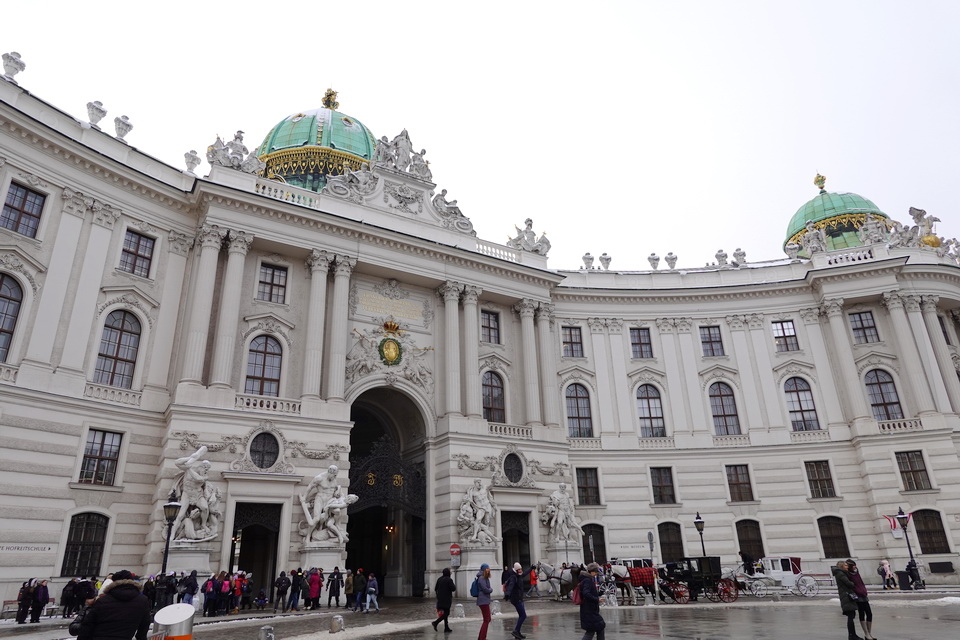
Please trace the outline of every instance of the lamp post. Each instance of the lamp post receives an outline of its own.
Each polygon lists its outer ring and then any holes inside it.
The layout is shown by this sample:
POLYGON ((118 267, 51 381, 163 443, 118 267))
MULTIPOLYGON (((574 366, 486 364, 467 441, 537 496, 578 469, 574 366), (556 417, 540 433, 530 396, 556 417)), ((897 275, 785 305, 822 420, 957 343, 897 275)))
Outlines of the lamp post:
POLYGON ((895 517, 900 527, 903 531, 906 540, 910 562, 908 566, 908 572, 913 582, 913 571, 916 565, 912 551, 908 533, 909 515, 905 514, 902 507, 898 507, 898 512, 895 517))
POLYGON ((697 513, 694 522, 696 528, 698 532, 700 537, 702 553, 705 558, 706 555, 705 548, 703 538, 703 534, 705 523, 698 511, 697 513))
POLYGON ((176 491, 172 489, 167 503, 163 504, 163 512, 164 518, 167 524, 167 532, 161 571, 157 585, 158 603, 166 603, 167 580, 166 576, 168 559, 170 542, 172 535, 172 527, 179 513, 181 506, 177 499, 176 491))

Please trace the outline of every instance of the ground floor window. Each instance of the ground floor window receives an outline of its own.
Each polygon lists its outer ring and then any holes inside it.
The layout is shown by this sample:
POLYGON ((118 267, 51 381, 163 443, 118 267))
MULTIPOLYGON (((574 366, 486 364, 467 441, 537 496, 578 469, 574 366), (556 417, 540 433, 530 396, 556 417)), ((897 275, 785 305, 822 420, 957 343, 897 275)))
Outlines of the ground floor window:
POLYGON ((95 513, 82 513, 76 515, 71 519, 61 573, 61 576, 93 576, 101 574, 101 562, 109 518, 103 515, 95 513))
POLYGON ((676 523, 665 522, 658 524, 658 534, 660 546, 661 558, 662 562, 679 562, 684 558, 684 554, 682 533, 680 525, 676 523))
POLYGON ((583 546, 585 559, 592 562, 596 562, 602 565, 607 562, 604 529, 602 525, 594 524, 588 524, 583 526, 583 546))

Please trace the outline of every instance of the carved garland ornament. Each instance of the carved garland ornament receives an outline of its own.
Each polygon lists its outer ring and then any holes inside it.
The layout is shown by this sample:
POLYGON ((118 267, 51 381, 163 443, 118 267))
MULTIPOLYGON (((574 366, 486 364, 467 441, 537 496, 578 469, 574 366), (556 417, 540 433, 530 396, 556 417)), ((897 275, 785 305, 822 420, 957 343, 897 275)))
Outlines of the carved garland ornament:
POLYGON ((25 279, 29 282, 33 293, 35 294, 39 291, 40 286, 30 272, 26 268, 22 260, 16 255, 10 253, 0 254, 0 269, 4 269, 21 273, 25 279))
MULTIPOLYGON (((294 467, 289 463, 283 463, 290 466, 288 471, 280 471, 275 468, 284 460, 286 449, 290 449, 290 458, 302 457, 313 460, 323 460, 329 458, 340 461, 340 454, 349 450, 344 445, 338 444, 327 445, 325 450, 313 450, 307 448, 306 443, 298 441, 286 441, 279 429, 270 421, 264 420, 245 436, 222 435, 220 443, 202 443, 196 433, 184 431, 175 431, 171 433, 171 439, 181 439, 179 447, 182 450, 198 449, 202 446, 206 446, 208 451, 212 453, 226 450, 231 453, 237 453, 239 447, 243 447, 244 455, 247 456, 247 443, 260 433, 268 432, 274 435, 281 444, 281 450, 276 464, 271 468, 270 472, 293 473, 294 467)), ((231 469, 236 464, 242 464, 242 458, 231 463, 231 469)), ((253 471, 264 472, 264 470, 254 467, 253 471)))
POLYGON ((494 486, 517 487, 524 487, 531 488, 535 487, 535 483, 530 473, 534 470, 524 454, 518 450, 517 446, 511 443, 502 451, 496 463, 496 469, 492 476, 491 481, 494 486), (508 471, 505 467, 505 462, 509 456, 516 456, 520 460, 522 467, 522 475, 515 481, 510 480, 508 471))
POLYGON ((293 347, 293 341, 287 333, 282 324, 273 318, 265 318, 257 322, 255 326, 251 327, 244 332, 242 336, 244 340, 254 333, 260 332, 282 337, 289 347, 293 347))
POLYGON ((102 314, 104 310, 114 305, 118 305, 123 308, 130 310, 136 309, 144 316, 151 327, 153 326, 154 319, 152 315, 152 311, 144 306, 139 297, 131 293, 129 293, 106 301, 98 306, 98 315, 102 314))

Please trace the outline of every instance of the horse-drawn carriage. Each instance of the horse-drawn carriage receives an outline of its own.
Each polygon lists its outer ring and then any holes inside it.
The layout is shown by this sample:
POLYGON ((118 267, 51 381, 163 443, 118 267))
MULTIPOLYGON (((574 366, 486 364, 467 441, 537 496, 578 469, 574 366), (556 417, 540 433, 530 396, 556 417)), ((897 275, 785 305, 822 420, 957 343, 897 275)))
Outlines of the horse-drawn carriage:
POLYGON ((714 556, 686 558, 678 562, 667 563, 660 571, 659 588, 664 597, 682 604, 698 599, 701 595, 714 602, 734 602, 738 597, 737 585, 733 580, 723 575, 720 565, 720 557, 714 556))
POLYGON ((779 590, 794 595, 800 595, 810 597, 817 595, 819 591, 819 585, 815 578, 804 574, 801 568, 801 559, 797 557, 763 557, 753 568, 752 572, 746 571, 743 565, 724 571, 724 578, 734 581, 741 590, 748 591, 757 597, 764 597, 772 590, 779 590))

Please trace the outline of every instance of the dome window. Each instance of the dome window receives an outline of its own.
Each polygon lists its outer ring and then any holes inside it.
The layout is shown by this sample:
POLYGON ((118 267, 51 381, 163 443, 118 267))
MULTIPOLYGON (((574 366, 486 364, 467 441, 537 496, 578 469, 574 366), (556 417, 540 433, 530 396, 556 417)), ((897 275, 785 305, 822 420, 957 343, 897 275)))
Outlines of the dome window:
POLYGON ((354 126, 354 122, 348 117, 345 116, 341 118, 341 119, 344 125, 348 127, 352 127, 354 126))
POLYGON ((305 117, 307 117, 302 113, 298 113, 292 118, 292 122, 298 122, 304 118, 305 117))

